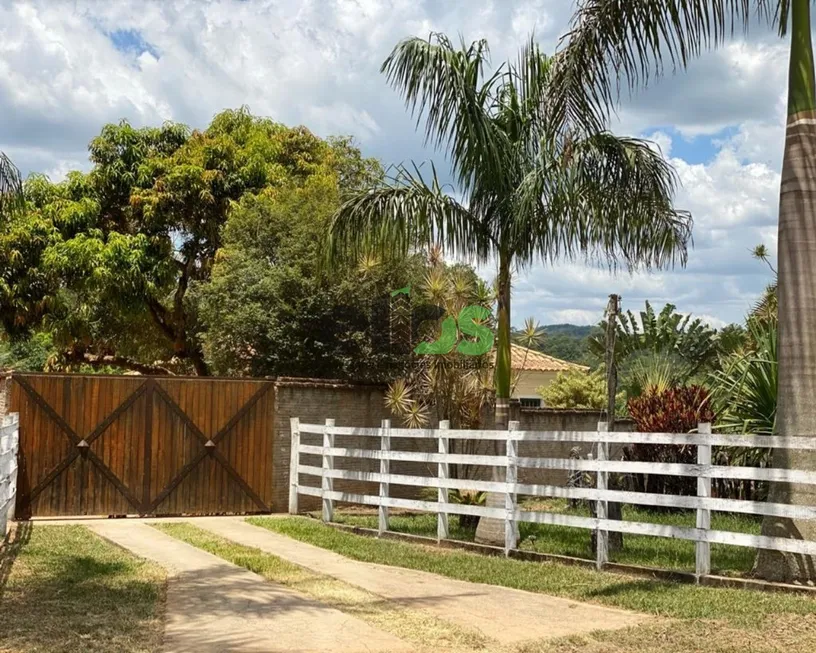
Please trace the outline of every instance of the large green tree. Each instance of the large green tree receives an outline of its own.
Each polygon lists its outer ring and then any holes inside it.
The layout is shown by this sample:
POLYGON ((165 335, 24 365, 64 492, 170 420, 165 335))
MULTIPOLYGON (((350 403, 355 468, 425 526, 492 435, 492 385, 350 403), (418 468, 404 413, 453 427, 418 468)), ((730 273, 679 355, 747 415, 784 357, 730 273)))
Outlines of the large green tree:
POLYGON ((313 177, 303 185, 284 188, 264 197, 248 195, 233 208, 223 231, 223 245, 214 264, 211 281, 193 286, 191 296, 199 308, 205 352, 216 374, 249 374, 255 376, 296 376, 375 381, 393 379, 406 356, 390 346, 388 313, 391 291, 416 282, 423 272, 422 258, 418 256, 403 260, 362 259, 334 269, 331 275, 322 274, 322 243, 332 215, 339 205, 337 180, 329 176, 313 177))
MULTIPOLYGON (((787 120, 779 209, 778 262, 779 348, 777 432, 789 438, 816 433, 816 293, 816 240, 812 236, 816 199, 816 94, 811 29, 811 0, 582 0, 558 58, 549 104, 556 124, 590 129, 604 123, 617 101, 621 81, 633 89, 662 73, 667 61, 672 68, 684 67, 703 50, 723 44, 736 30, 762 25, 790 38, 787 120)), ((756 573, 767 579, 804 582, 816 581, 816 558, 761 549, 757 559, 756 573)), ((767 517, 763 523, 763 535, 816 540, 816 522, 767 517)), ((816 505, 816 487, 810 485, 773 483, 769 497, 776 502, 816 505)), ((775 450, 774 467, 816 470, 816 454, 807 451, 775 450)))
MULTIPOLYGON (((443 34, 432 34, 429 39, 409 38, 398 44, 381 68, 419 122, 424 118, 426 142, 444 150, 450 161, 458 194, 447 193, 432 169, 423 174, 418 167, 398 169, 391 180, 347 199, 336 215, 330 233, 330 251, 335 258, 370 251, 402 251, 439 242, 454 253, 483 262, 494 261, 497 267, 496 426, 507 428, 511 378, 510 331, 511 276, 514 270, 538 260, 549 262, 583 255, 611 262, 622 260, 628 265, 662 266, 685 260, 691 225, 689 216, 671 206, 675 180, 668 164, 645 141, 617 137, 601 129, 576 129, 553 138, 547 134, 551 118, 546 100, 552 80, 552 61, 531 42, 520 51, 518 58, 487 72, 489 53, 485 40, 457 47, 443 34)), ((498 533, 480 534, 480 539, 498 541, 498 533)))
POLYGON ((208 375, 209 366, 204 353, 198 309, 188 292, 192 285, 208 282, 222 239, 223 228, 234 202, 250 196, 272 196, 282 188, 299 187, 318 177, 336 185, 362 184, 376 168, 345 140, 322 140, 302 127, 290 128, 242 109, 219 113, 204 131, 192 130, 172 122, 157 128, 134 128, 126 122, 106 126, 90 145, 91 172, 72 172, 57 185, 42 177, 33 177, 26 183, 27 211, 0 228, 0 269, 4 270, 0 293, 0 320, 9 335, 22 336, 34 329, 47 329, 60 353, 55 363, 64 366, 116 367, 144 372, 191 372, 208 375))

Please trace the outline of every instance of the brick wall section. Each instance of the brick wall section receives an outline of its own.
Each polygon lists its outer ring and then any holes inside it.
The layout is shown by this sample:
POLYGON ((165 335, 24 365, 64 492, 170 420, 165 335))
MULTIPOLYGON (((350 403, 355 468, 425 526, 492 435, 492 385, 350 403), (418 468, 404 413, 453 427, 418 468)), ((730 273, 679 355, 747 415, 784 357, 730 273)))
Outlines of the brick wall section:
MULTIPOLYGON (((545 409, 521 409, 519 421, 521 430, 548 431, 596 431, 598 422, 605 419, 605 412, 586 410, 545 409)), ((569 458, 571 449, 577 445, 583 457, 592 452, 590 443, 550 442, 521 442, 519 448, 519 456, 546 458, 569 458)), ((519 482, 524 483, 562 486, 566 484, 569 472, 565 470, 553 470, 519 469, 519 482)), ((635 429, 632 420, 616 420, 615 431, 630 432, 635 429)), ((619 445, 611 445, 609 454, 611 458, 620 458, 623 448, 619 445)))
MULTIPOLYGON (((327 418, 334 418, 337 426, 380 427, 381 420, 392 418, 384 403, 385 388, 377 385, 351 385, 327 382, 302 382, 292 381, 277 381, 274 432, 276 457, 273 463, 275 482, 273 511, 287 511, 288 504, 291 439, 290 418, 297 417, 304 423, 323 424, 327 418)), ((392 473, 428 476, 435 473, 436 465, 430 466, 419 463, 392 461, 391 466, 392 473)), ((337 435, 334 446, 370 449, 379 449, 379 438, 337 435)), ((391 447, 396 450, 411 451, 436 451, 436 442, 402 438, 392 438, 391 447)), ((335 460, 336 468, 379 472, 379 460, 339 458, 335 460)), ((335 490, 369 494, 378 494, 377 484, 336 479, 334 483, 335 490)), ((390 495, 398 497, 417 497, 418 488, 392 485, 390 495)), ((316 497, 300 496, 299 503, 301 510, 319 509, 320 502, 316 497)), ((301 443, 322 446, 322 434, 302 434, 301 443)), ((301 455, 301 464, 319 466, 323 463, 318 455, 301 455)), ((320 487, 320 478, 302 475, 298 482, 306 486, 320 487)))
MULTIPOLYGON (((337 426, 378 427, 383 419, 391 418, 394 426, 400 426, 384 405, 385 388, 377 385, 350 385, 330 382, 285 380, 276 383, 276 399, 274 432, 276 457, 273 464, 275 478, 274 511, 286 511, 288 504, 290 452, 291 446, 290 417, 297 417, 304 423, 322 424, 328 418, 334 418, 337 426)), ((595 431, 601 414, 597 411, 578 411, 551 409, 522 409, 519 414, 520 428, 524 430, 595 431)), ((556 443, 521 443, 519 456, 568 458, 574 443, 560 442, 556 443)), ((562 470, 519 470, 519 482, 554 485, 565 485, 568 473, 562 470)), ((391 461, 391 473, 424 476, 436 476, 436 464, 391 461)), ((392 438, 391 449, 405 451, 437 451, 436 441, 399 438, 392 438)), ((345 458, 334 461, 337 468, 379 472, 379 460, 345 458)), ((349 436, 335 436, 335 446, 374 449, 380 446, 377 438, 349 436)), ((334 485, 336 490, 377 495, 377 484, 336 479, 334 485)), ((451 441, 452 447, 463 453, 490 454, 490 443, 482 442, 466 445, 462 442, 451 441)), ((391 485, 391 496, 418 499, 421 488, 391 485)), ((301 496, 298 503, 302 510, 316 510, 320 505, 318 498, 301 496)), ((315 434, 302 434, 302 443, 322 446, 322 436, 315 434)), ((322 462, 319 456, 301 455, 301 463, 320 467, 322 462)), ((301 475, 300 484, 320 487, 320 478, 301 475)), ((617 422, 616 431, 632 431, 632 423, 628 421, 617 422)), ((490 468, 476 468, 478 478, 490 479, 490 468)), ((581 444, 583 456, 589 452, 589 445, 581 444)), ((493 420, 488 414, 484 420, 488 429, 493 420)), ((613 449, 612 456, 619 455, 619 449, 613 449)))
POLYGON ((10 398, 11 376, 0 373, 0 417, 7 414, 10 406, 10 398))

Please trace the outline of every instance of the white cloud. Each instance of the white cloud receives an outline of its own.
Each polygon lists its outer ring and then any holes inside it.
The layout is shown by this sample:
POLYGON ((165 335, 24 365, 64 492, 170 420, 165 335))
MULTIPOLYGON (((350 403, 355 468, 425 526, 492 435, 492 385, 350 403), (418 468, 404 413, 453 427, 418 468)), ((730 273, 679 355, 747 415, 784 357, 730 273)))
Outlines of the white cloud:
POLYGON ((715 316, 703 314, 693 316, 696 318, 699 318, 703 323, 707 324, 711 327, 716 329, 720 329, 727 325, 727 322, 715 316))
POLYGON ((591 310, 573 309, 553 311, 551 319, 553 323, 569 323, 579 325, 590 325, 597 324, 603 317, 603 309, 600 313, 591 310))
MULTIPOLYGON (((533 29, 544 50, 553 51, 568 22, 574 3, 561 0, 493 0, 476 3, 466 0, 299 0, 119 2, 35 0, 0 4, 0 147, 25 171, 44 171, 58 179, 73 167, 87 168, 85 146, 104 124, 126 118, 138 126, 172 119, 202 128, 220 109, 248 104, 253 111, 290 124, 303 124, 320 134, 354 134, 367 155, 380 157, 385 164, 431 158, 401 101, 379 72, 380 64, 400 38, 440 30, 454 38, 489 39, 495 64, 513 56, 533 29), (150 46, 148 50, 117 50, 109 34, 129 30, 150 46)), ((769 31, 759 30, 693 62, 688 71, 671 74, 623 102, 615 129, 624 134, 647 134, 673 162, 682 183, 677 204, 694 212, 696 245, 686 270, 629 276, 569 263, 552 268, 536 264, 516 280, 513 310, 516 323, 531 314, 545 323, 571 319, 594 322, 602 313, 609 292, 622 294, 625 307, 639 311, 645 299, 678 304, 678 309, 724 321, 739 320, 768 280, 768 270, 750 259, 748 249, 761 241, 775 250, 777 201, 784 117, 787 44, 769 31), (684 160, 688 137, 715 137, 712 151, 699 159, 684 160)))
POLYGON ((646 136, 651 146, 665 158, 670 158, 672 147, 672 138, 663 131, 656 131, 646 136))

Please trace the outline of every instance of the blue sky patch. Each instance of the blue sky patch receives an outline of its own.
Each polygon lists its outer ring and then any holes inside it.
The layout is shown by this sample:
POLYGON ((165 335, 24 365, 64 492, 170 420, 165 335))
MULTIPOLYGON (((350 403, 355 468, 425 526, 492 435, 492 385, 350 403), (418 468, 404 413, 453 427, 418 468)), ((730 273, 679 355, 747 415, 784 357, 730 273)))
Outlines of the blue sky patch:
POLYGON ((688 164, 705 164, 713 160, 722 147, 724 143, 737 133, 737 127, 728 127, 712 135, 701 135, 691 138, 684 136, 675 128, 668 125, 647 129, 643 132, 650 135, 659 130, 672 138, 671 157, 685 160, 688 164))
POLYGON ((158 50, 144 38, 138 30, 130 29, 113 30, 106 34, 118 51, 137 57, 144 52, 148 52, 156 58, 159 58, 158 50))

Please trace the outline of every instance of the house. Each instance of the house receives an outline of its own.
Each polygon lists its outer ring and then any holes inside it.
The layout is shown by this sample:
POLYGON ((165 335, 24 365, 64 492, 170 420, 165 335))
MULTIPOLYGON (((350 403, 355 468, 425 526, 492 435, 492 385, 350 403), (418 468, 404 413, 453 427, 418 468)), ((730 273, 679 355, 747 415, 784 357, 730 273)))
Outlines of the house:
POLYGON ((589 372, 589 367, 562 360, 516 344, 511 344, 511 364, 514 383, 512 397, 520 399, 522 407, 542 407, 542 400, 536 391, 539 387, 548 385, 554 380, 560 372, 573 371, 589 372))

